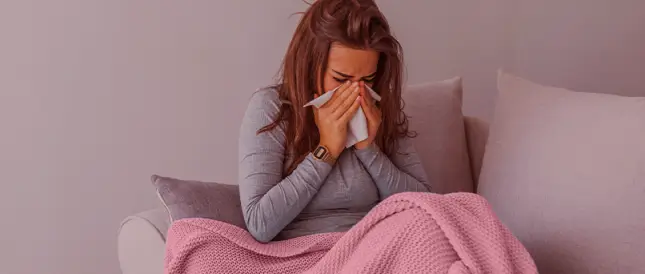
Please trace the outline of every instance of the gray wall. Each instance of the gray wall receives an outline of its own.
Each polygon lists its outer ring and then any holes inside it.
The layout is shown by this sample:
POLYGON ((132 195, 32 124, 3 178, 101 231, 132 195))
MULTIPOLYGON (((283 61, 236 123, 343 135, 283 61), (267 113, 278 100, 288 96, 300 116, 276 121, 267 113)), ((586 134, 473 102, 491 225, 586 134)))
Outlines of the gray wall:
MULTIPOLYGON (((115 234, 122 217, 158 205, 148 178, 153 173, 184 178, 236 183, 236 146, 238 126, 248 97, 256 88, 271 83, 298 18, 288 16, 307 7, 301 0, 265 1, 256 0, 192 1, 61 0, 55 1, 3 0, 0 4, 0 172, 4 181, 0 209, 2 220, 0 263, 5 273, 118 273, 115 234)), ((645 96, 645 15, 645 1, 577 0, 528 1, 524 0, 447 1, 379 1, 405 48, 409 84, 461 75, 466 78, 465 113, 489 119, 495 99, 495 70, 504 67, 535 80, 582 90, 645 96)))

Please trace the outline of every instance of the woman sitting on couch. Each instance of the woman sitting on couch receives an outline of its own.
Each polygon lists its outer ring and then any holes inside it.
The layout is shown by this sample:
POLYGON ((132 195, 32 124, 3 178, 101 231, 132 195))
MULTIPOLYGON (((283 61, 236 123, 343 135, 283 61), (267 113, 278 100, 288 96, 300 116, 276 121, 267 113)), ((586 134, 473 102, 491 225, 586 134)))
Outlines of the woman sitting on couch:
POLYGON ((248 230, 260 243, 318 233, 347 231, 364 217, 377 203, 394 194, 402 192, 429 192, 430 187, 419 159, 409 139, 414 134, 409 131, 401 97, 403 64, 401 47, 392 34, 386 20, 373 0, 318 0, 305 12, 293 36, 285 57, 278 85, 253 93, 241 127, 239 149, 240 156, 239 183, 243 213, 248 230), (348 144, 349 121, 361 110, 365 115, 369 137, 354 144, 348 144), (320 107, 304 108, 304 104, 330 91, 334 92, 330 100, 320 107), (376 102, 368 90, 368 86, 381 96, 380 102, 376 102))

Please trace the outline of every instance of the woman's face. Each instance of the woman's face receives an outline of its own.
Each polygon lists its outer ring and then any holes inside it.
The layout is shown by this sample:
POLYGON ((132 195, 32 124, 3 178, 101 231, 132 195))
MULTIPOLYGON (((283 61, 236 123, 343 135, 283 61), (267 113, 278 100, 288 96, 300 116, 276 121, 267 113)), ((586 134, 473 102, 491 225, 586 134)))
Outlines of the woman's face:
POLYGON ((363 50, 350 48, 334 42, 330 48, 326 70, 324 74, 323 83, 324 92, 332 90, 344 82, 349 80, 354 82, 363 81, 371 87, 376 75, 379 57, 379 53, 373 50, 363 50))

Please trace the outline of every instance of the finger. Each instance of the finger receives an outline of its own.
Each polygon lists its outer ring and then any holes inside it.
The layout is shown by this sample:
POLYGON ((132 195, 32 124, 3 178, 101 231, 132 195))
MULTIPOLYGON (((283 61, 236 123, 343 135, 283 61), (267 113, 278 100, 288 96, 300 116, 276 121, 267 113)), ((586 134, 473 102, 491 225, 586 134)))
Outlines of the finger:
POLYGON ((375 101, 373 100, 368 100, 364 98, 362 103, 362 107, 367 118, 371 120, 378 119, 381 115, 380 113, 381 111, 378 106, 375 105, 375 101))
POLYGON ((358 96, 353 102, 349 108, 344 112, 340 118, 341 121, 345 123, 349 122, 351 120, 361 104, 362 100, 363 101, 362 97, 358 96))
POLYGON ((334 110, 340 105, 351 91, 353 91, 355 84, 350 81, 346 81, 346 85, 344 85, 337 90, 334 95, 335 95, 335 99, 334 100, 330 102, 330 107, 334 110))
POLYGON ((369 109, 369 104, 368 106, 367 101, 363 95, 361 93, 361 97, 363 98, 361 101, 361 106, 366 113, 369 109))
POLYGON ((372 109, 373 109, 369 102, 371 102, 371 98, 368 92, 364 89, 363 90, 364 94, 360 94, 363 99, 361 101, 361 106, 365 114, 367 119, 371 118, 372 109))
POLYGON ((313 108, 314 120, 317 124, 318 123, 319 113, 319 112, 318 108, 313 107, 315 108, 313 108))
POLYGON ((351 84, 351 85, 340 92, 336 100, 330 104, 331 109, 334 111, 340 107, 345 101, 348 98, 353 95, 353 94, 358 88, 358 84, 359 83, 355 82, 351 84))
POLYGON ((371 94, 367 89, 365 86, 364 82, 363 84, 364 94, 362 95, 364 98, 365 103, 366 103, 368 108, 370 108, 374 107, 374 99, 371 94))
POLYGON ((339 98, 340 105, 333 109, 333 112, 335 117, 339 117, 343 115, 346 111, 346 110, 350 108, 356 99, 356 98, 360 96, 360 90, 357 85, 354 90, 347 96, 344 96, 344 98, 339 98))
POLYGON ((361 102, 361 106, 365 115, 368 120, 368 121, 372 119, 372 110, 370 106, 369 106, 367 102, 368 101, 366 98, 362 97, 361 102))
POLYGON ((372 98, 371 94, 368 92, 364 81, 362 81, 360 82, 361 92, 361 96, 366 100, 371 100, 372 98))
POLYGON ((377 107, 373 107, 371 112, 370 110, 369 113, 369 121, 376 122, 377 122, 381 121, 382 117, 382 113, 381 112, 377 107))
POLYGON ((334 93, 330 99, 330 100, 325 103, 322 107, 330 106, 334 103, 333 102, 337 100, 339 96, 343 94, 351 85, 352 84, 351 81, 346 81, 334 91, 334 93))
POLYGON ((353 83, 352 81, 348 80, 346 80, 336 91, 336 93, 337 97, 341 95, 348 90, 349 90, 353 83))
POLYGON ((352 83, 352 85, 341 94, 339 96, 330 106, 332 112, 340 111, 338 117, 350 106, 353 101, 359 94, 358 83, 352 83))

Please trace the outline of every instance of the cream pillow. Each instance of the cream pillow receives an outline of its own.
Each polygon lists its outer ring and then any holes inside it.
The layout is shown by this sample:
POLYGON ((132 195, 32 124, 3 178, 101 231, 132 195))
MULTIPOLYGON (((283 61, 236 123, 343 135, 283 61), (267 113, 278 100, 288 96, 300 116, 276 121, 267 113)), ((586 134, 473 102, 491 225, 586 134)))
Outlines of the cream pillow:
POLYGON ((533 256, 541 273, 641 273, 645 268, 645 140, 645 98, 631 98, 612 95, 575 92, 560 88, 543 86, 500 72, 498 76, 499 97, 491 127, 477 193, 487 198, 500 218, 522 242, 533 256))
POLYGON ((464 120, 462 112, 462 81, 460 76, 447 80, 416 85, 407 86, 402 95, 405 105, 404 110, 409 119, 410 130, 414 131, 418 134, 412 141, 424 167, 433 192, 442 194, 453 192, 474 192, 464 125, 464 120))

